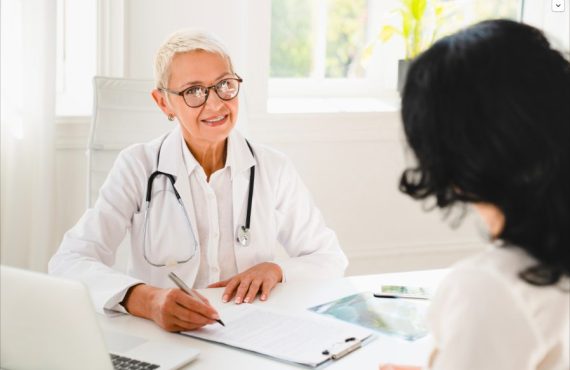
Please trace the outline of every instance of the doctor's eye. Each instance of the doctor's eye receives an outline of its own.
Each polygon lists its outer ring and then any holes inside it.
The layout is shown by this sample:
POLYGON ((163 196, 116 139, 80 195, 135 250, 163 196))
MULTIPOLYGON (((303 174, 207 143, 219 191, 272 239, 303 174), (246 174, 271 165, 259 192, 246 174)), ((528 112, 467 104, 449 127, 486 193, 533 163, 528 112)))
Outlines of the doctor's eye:
POLYGON ((230 89, 231 89, 230 85, 229 80, 221 80, 216 86, 219 92, 225 92, 230 89))
POLYGON ((186 97, 196 97, 200 98, 206 95, 206 88, 202 86, 196 85, 198 86, 192 86, 187 89, 183 92, 186 97))
POLYGON ((216 91, 220 97, 220 98, 225 99, 230 99, 234 98, 239 90, 239 81, 235 79, 226 79, 221 81, 216 84, 216 91))

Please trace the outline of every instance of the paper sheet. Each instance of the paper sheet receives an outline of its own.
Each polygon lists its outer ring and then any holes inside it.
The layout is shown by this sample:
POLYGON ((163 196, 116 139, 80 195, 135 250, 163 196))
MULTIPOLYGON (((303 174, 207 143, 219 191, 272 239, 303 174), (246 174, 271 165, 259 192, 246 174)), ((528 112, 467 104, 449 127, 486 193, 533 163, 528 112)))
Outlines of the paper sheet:
POLYGON ((195 331, 183 332, 182 334, 222 343, 260 353, 281 359, 306 365, 315 366, 327 360, 329 356, 321 353, 325 350, 334 350, 345 343, 346 338, 354 337, 360 341, 372 335, 370 331, 350 324, 320 316, 309 312, 303 312, 292 314, 267 309, 252 305, 243 304, 223 311, 222 318, 226 326, 214 324, 195 331))

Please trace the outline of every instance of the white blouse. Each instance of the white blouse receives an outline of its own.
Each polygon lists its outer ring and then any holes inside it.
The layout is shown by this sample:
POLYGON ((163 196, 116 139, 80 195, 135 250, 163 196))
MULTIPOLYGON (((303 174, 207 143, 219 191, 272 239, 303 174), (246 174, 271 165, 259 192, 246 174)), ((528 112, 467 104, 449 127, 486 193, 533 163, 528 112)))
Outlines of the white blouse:
POLYGON ((429 315, 430 328, 436 343, 428 369, 437 370, 570 370, 569 349, 570 328, 569 324, 570 306, 570 281, 567 277, 554 286, 541 287, 530 285, 519 277, 518 273, 527 267, 535 264, 535 260, 519 248, 492 247, 482 253, 459 263, 442 282, 434 298, 429 315))
POLYGON ((200 262, 193 288, 205 288, 210 284, 230 278, 238 273, 234 250, 232 185, 231 174, 232 166, 231 149, 228 153, 228 159, 224 167, 211 174, 209 182, 203 169, 190 152, 187 146, 183 145, 183 154, 188 173, 194 208, 199 215, 196 219, 200 249, 200 262))

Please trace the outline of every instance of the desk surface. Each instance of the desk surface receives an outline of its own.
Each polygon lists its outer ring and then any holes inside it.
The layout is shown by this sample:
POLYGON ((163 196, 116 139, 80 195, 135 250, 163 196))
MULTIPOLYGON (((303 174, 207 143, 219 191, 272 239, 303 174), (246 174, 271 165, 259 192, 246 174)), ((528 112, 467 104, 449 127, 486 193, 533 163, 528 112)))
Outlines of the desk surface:
MULTIPOLYGON (((420 286, 435 288, 447 270, 431 270, 426 271, 358 276, 332 280, 303 281, 280 284, 276 287, 267 302, 260 302, 256 300, 254 304, 290 310, 300 310, 352 294, 367 291, 374 291, 384 284, 420 286)), ((298 366, 274 360, 242 350, 181 335, 164 331, 151 321, 127 315, 112 317, 100 316, 100 323, 104 329, 128 333, 152 339, 181 343, 200 350, 200 356, 188 365, 184 369, 220 369, 234 367, 252 369, 299 369, 298 366)), ((418 365, 424 365, 431 348, 431 340, 429 336, 412 342, 386 335, 379 334, 375 340, 346 357, 339 360, 326 367, 331 370, 360 368, 377 369, 380 362, 388 362, 418 365)), ((221 288, 199 290, 216 307, 222 307, 221 288)))

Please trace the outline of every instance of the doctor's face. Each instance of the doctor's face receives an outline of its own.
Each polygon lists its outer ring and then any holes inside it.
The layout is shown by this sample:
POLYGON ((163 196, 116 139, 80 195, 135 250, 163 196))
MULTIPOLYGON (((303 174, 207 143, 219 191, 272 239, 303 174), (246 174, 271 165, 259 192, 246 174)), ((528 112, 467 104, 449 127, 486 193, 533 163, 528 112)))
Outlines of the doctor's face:
MULTIPOLYGON (((185 141, 190 145, 194 144, 207 146, 224 142, 235 125, 238 112, 238 97, 228 100, 221 100, 214 88, 210 88, 206 103, 198 107, 189 107, 182 96, 170 94, 165 113, 175 115, 180 123, 185 141)), ((170 78, 168 86, 169 90, 179 92, 194 86, 211 87, 226 79, 237 78, 231 71, 228 61, 220 55, 214 53, 202 51, 193 51, 185 53, 176 54, 173 58, 170 68, 170 78)), ((222 83, 221 88, 227 85, 222 83)))

